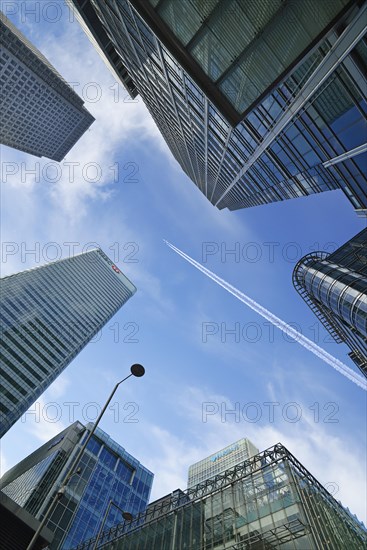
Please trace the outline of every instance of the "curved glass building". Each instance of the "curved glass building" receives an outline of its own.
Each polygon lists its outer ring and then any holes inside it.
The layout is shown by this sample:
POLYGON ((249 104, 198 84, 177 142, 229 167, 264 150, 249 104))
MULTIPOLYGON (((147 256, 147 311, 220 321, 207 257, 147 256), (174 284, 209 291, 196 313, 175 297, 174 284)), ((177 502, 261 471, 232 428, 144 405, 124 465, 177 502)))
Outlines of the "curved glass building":
POLYGON ((337 343, 345 342, 352 351, 348 354, 367 378, 367 228, 358 234, 332 254, 321 252, 311 253, 300 259, 293 272, 293 280, 295 288, 322 323, 337 343))

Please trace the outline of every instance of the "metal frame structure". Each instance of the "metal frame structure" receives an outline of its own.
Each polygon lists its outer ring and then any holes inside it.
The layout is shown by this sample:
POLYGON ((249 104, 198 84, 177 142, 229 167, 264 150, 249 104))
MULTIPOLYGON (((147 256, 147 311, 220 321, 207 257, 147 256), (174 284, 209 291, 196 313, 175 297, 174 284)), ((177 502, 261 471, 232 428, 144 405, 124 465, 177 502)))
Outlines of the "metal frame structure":
POLYGON ((367 277, 367 229, 364 229, 335 251, 331 253, 321 252, 313 252, 306 255, 299 260, 293 271, 293 284, 296 290, 337 343, 346 343, 350 350, 349 356, 365 376, 367 376, 367 348, 366 325, 363 321, 366 316, 366 312, 362 305, 366 295, 365 284, 367 277), (304 283, 308 269, 320 270, 320 278, 313 275, 309 284, 304 283), (326 286, 318 293, 326 278, 334 280, 327 291, 326 298, 324 293, 326 286), (343 307, 349 294, 350 310, 343 314, 343 307), (344 290, 338 295, 337 284, 344 284, 344 290), (358 290, 357 296, 350 294, 358 290))
POLYGON ((216 206, 234 186, 276 139, 279 135, 292 120, 310 100, 329 77, 343 61, 363 36, 366 32, 365 17, 367 10, 367 5, 364 5, 341 35, 333 45, 329 52, 315 70, 290 104, 284 113, 276 123, 269 131, 248 161, 241 169, 222 195, 216 202, 216 206))
POLYGON ((337 327, 330 316, 327 316, 327 312, 321 309, 310 296, 302 284, 299 278, 299 269, 301 265, 307 266, 315 261, 327 259, 330 253, 320 251, 315 252, 311 252, 298 261, 294 269, 292 276, 293 284, 298 293, 300 294, 303 299, 337 343, 342 343, 343 339, 337 327))
MULTIPOLYGON (((130 0, 134 8, 149 25, 159 39, 170 51, 174 51, 177 60, 205 93, 208 98, 220 111, 233 128, 240 123, 249 112, 256 107, 275 85, 284 79, 307 53, 327 34, 337 21, 341 17, 351 8, 354 2, 349 2, 340 12, 294 61, 265 90, 254 99, 251 104, 242 112, 238 112, 224 94, 220 91, 219 85, 224 79, 228 71, 240 64, 242 58, 247 51, 242 53, 226 71, 215 81, 211 80, 189 52, 190 49, 206 29, 208 22, 225 9, 226 2, 222 0, 217 3, 209 17, 202 20, 201 25, 187 44, 183 46, 168 26, 159 15, 157 11, 165 1, 159 0, 154 7, 148 0, 130 0)), ((285 18, 285 11, 289 7, 287 3, 279 9, 285 18)), ((262 40, 265 31, 264 28, 256 40, 262 40)), ((267 28, 271 28, 273 21, 267 24, 267 28)))
MULTIPOLYGON (((148 108, 172 153, 186 174, 217 208, 235 210, 341 188, 361 217, 367 215, 367 198, 361 145, 359 135, 365 116, 362 68, 366 47, 363 38, 363 15, 366 8, 362 0, 351 1, 341 0, 344 7, 336 18, 332 17, 315 43, 304 38, 298 44, 303 48, 301 58, 291 61, 284 75, 268 74, 270 89, 262 90, 249 99, 251 105, 240 117, 234 105, 210 72, 199 65, 197 55, 181 42, 172 7, 185 4, 171 0, 68 0, 83 17, 83 26, 88 35, 98 36, 99 29, 104 28, 101 39, 107 34, 109 41, 105 48, 105 59, 112 47, 148 108), (339 129, 335 124, 343 115, 349 119, 339 129)), ((196 1, 188 2, 188 20, 184 21, 177 17, 177 24, 190 25, 190 9, 196 5, 201 15, 188 39, 194 41, 219 20, 220 6, 230 5, 222 0, 215 0, 210 8, 209 3, 196 1)), ((264 83, 265 69, 258 74, 254 67, 241 84, 246 89, 259 80, 264 83)), ((223 49, 227 46, 221 34, 230 21, 218 25, 218 40, 223 40, 223 49)), ((235 66, 242 54, 230 48, 234 57, 229 63, 235 66)), ((216 64, 215 50, 204 55, 208 62, 216 64)), ((211 41, 199 40, 199 52, 207 44, 210 51, 211 41)), ((258 29, 260 34, 255 41, 261 42, 262 31, 272 25, 258 29)), ((292 2, 287 0, 283 5, 292 12, 292 2)), ((238 0, 232 4, 244 13, 238 0)))
MULTIPOLYGON (((251 533, 248 539, 233 544, 233 550, 244 550, 248 548, 278 548, 279 544, 296 539, 308 534, 312 537, 318 548, 323 548, 330 543, 322 532, 324 518, 319 514, 315 514, 314 508, 320 504, 328 509, 332 509, 336 516, 343 532, 348 533, 350 537, 348 549, 357 550, 359 545, 367 544, 367 531, 363 536, 363 531, 343 507, 281 443, 273 446, 228 470, 185 491, 177 491, 158 501, 156 505, 152 503, 146 510, 137 516, 130 522, 118 525, 103 533, 100 539, 101 548, 109 549, 123 546, 116 546, 116 542, 128 535, 137 535, 141 529, 151 525, 154 529, 154 522, 163 521, 165 517, 173 516, 174 532, 178 513, 186 507, 199 505, 204 498, 219 493, 223 490, 263 472, 269 467, 279 466, 286 472, 289 482, 296 487, 297 497, 302 505, 306 522, 299 518, 284 520, 283 524, 261 532, 257 531, 251 533), (263 546, 254 546, 258 541, 263 546)), ((76 550, 90 550, 96 539, 92 539, 78 546, 76 550)), ((198 550, 202 548, 199 542, 198 550)), ((331 544, 330 548, 337 548, 331 544)), ((260 494, 254 497, 260 498, 260 494)))

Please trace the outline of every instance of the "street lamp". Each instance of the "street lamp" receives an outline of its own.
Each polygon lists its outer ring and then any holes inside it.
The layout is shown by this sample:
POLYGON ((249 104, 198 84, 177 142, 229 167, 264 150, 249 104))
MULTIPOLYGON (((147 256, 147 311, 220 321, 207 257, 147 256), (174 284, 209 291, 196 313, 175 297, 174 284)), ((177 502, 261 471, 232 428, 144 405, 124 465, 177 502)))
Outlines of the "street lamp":
MULTIPOLYGON (((65 493, 66 491, 66 485, 64 484, 60 486, 60 487, 56 494, 57 495, 57 499, 60 500, 65 493)), ((78 467, 69 478, 69 482, 71 481, 72 477, 76 476, 74 475, 79 475, 82 473, 82 469, 79 467, 78 467)))
POLYGON ((72 464, 66 477, 60 488, 56 493, 41 522, 37 530, 31 540, 26 550, 32 550, 55 505, 64 493, 69 481, 74 474, 77 466, 86 448, 98 425, 101 419, 113 397, 119 385, 132 376, 141 377, 145 374, 145 368, 140 364, 133 364, 130 369, 131 373, 116 384, 106 402, 94 424, 88 436, 72 464))
POLYGON ((114 506, 121 511, 123 519, 127 521, 132 521, 133 517, 130 513, 123 510, 116 504, 111 500, 110 500, 105 513, 103 519, 102 523, 97 535, 95 543, 92 550, 96 550, 97 548, 98 542, 103 531, 103 528, 107 518, 109 512, 112 505, 114 506))

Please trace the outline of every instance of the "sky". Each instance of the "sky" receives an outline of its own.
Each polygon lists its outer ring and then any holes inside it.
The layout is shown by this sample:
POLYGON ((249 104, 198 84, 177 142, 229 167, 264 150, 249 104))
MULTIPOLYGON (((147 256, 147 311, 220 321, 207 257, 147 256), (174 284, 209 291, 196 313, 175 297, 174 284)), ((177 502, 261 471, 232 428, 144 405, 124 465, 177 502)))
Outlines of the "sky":
POLYGON ((2 474, 74 421, 93 422, 116 382, 128 374, 131 363, 142 363, 147 371, 143 378, 131 378, 121 385, 99 426, 155 474, 151 501, 186 485, 189 465, 246 436, 262 451, 280 441, 339 500, 366 523, 366 393, 284 334, 177 255, 164 243, 165 239, 293 326, 357 372, 345 345, 335 343, 294 289, 291 276, 296 261, 313 250, 333 251, 366 226, 340 190, 233 212, 217 210, 189 180, 171 154, 140 97, 131 100, 106 67, 69 9, 61 2, 2 2, 0 7, 82 97, 96 121, 60 164, 2 146, 1 226, 2 254, 1 277, 99 246, 139 289, 134 295, 3 438, 1 446, 2 474), (70 163, 78 163, 71 174, 70 163))

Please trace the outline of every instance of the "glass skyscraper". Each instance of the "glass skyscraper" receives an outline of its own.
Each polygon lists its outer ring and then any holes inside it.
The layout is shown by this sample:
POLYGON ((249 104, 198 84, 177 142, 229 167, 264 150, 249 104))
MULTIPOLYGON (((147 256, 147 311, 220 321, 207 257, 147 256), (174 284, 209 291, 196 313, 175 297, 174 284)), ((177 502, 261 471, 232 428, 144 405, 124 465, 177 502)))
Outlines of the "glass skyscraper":
POLYGON ((40 157, 44 156, 60 162, 93 122, 94 118, 85 108, 81 99, 35 46, 29 42, 4 14, 0 11, 0 78, 2 89, 2 98, 0 116, 0 143, 40 157))
POLYGON ((365 73, 367 54, 365 21, 367 9, 365 1, 333 0, 304 0, 300 1, 256 0, 69 0, 69 4, 75 7, 83 26, 133 97, 140 94, 173 154, 185 172, 215 206, 232 210, 338 189, 343 191, 359 215, 367 216, 367 154, 366 137, 367 91, 365 73))
MULTIPOLYGON (((54 533, 53 542, 49 545, 50 550, 69 550, 98 533, 110 501, 113 500, 105 524, 107 528, 120 524, 122 520, 120 508, 136 516, 145 509, 148 502, 153 481, 153 474, 102 430, 98 428, 88 444, 79 464, 82 473, 71 478, 62 497, 56 505, 47 523, 47 527, 54 533)), ((42 519, 43 515, 68 472, 70 466, 89 433, 92 423, 84 427, 80 422, 75 422, 7 472, 0 481, 0 490, 37 519, 42 519)))
POLYGON ((188 488, 192 487, 208 479, 212 478, 216 475, 238 464, 259 453, 259 450, 247 438, 243 438, 238 441, 213 454, 206 458, 190 466, 188 473, 188 488))
POLYGON ((367 227, 330 255, 324 252, 313 252, 301 258, 294 269, 293 280, 296 289, 337 343, 345 343, 351 351, 349 355, 365 376, 367 377, 367 227))
MULTIPOLYGON (((363 524, 354 518, 311 474, 284 446, 278 444, 183 492, 177 491, 149 505, 148 509, 128 523, 106 530, 100 540, 100 548, 107 550, 268 550, 272 549, 293 550, 359 550, 367 545, 367 532, 363 524)), ((78 550, 92 550, 95 541, 93 539, 78 546, 78 550)))
POLYGON ((135 287, 99 248, 90 251, 5 277, 0 281, 0 324, 1 334, 0 357, 1 396, 0 411, 0 438, 37 399, 92 338, 135 292, 135 287))

